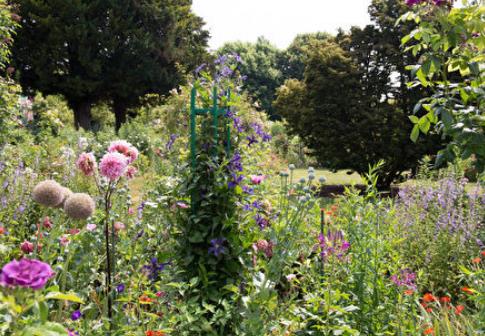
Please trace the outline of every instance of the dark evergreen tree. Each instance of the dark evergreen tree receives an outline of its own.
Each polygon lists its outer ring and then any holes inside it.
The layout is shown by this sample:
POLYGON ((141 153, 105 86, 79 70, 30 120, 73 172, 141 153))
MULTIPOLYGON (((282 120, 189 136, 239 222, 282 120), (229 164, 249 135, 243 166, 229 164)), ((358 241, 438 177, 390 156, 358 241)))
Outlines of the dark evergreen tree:
POLYGON ((15 0, 22 18, 22 26, 15 41, 13 50, 14 60, 20 73, 20 82, 27 92, 38 90, 46 94, 63 94, 74 112, 76 127, 90 128, 90 111, 92 105, 102 100, 112 101, 117 119, 117 128, 126 119, 126 108, 138 104, 139 97, 147 93, 166 93, 181 83, 183 66, 191 68, 205 52, 208 33, 202 29, 203 22, 190 11, 191 0, 76 0, 72 1, 50 0, 15 0))

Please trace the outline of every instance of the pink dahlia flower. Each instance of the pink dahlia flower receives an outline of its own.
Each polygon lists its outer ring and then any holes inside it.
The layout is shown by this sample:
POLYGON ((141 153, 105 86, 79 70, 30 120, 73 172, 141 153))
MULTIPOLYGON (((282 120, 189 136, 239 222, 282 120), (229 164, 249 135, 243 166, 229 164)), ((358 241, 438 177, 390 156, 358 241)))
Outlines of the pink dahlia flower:
POLYGON ((53 277, 54 273, 49 265, 43 262, 33 259, 28 259, 24 258, 19 261, 14 260, 4 266, 0 273, 0 285, 6 287, 14 287, 18 286, 31 288, 35 290, 43 288, 49 279, 53 277))
POLYGON ((100 172, 102 176, 106 177, 112 181, 116 180, 125 174, 128 165, 128 161, 126 157, 122 154, 115 152, 111 152, 104 155, 100 162, 100 172))
POLYGON ((79 157, 76 163, 77 167, 82 171, 84 175, 88 176, 92 176, 97 166, 96 160, 93 154, 91 153, 82 153, 79 157))
POLYGON ((118 153, 122 154, 128 158, 129 160, 128 164, 129 163, 131 163, 137 159, 138 155, 138 151, 133 145, 128 142, 124 140, 118 140, 111 142, 108 148, 108 152, 113 153, 117 152, 118 153))

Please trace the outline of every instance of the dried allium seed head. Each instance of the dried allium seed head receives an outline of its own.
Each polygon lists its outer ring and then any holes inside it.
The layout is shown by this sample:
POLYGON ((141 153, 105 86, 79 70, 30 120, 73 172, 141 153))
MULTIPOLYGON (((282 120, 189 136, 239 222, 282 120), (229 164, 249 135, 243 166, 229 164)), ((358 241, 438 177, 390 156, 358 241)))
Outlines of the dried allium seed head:
POLYGON ((70 189, 65 187, 61 187, 62 189, 63 195, 63 199, 61 203, 56 207, 61 208, 63 208, 64 204, 69 197, 73 195, 73 193, 70 189))
POLYGON ((63 187, 54 180, 45 180, 36 185, 33 190, 32 194, 32 198, 37 202, 45 206, 52 207, 58 206, 63 200, 63 187))
POLYGON ((64 210, 66 214, 70 217, 74 219, 86 219, 91 216, 94 212, 95 208, 95 203, 93 199, 88 194, 82 193, 74 193, 65 201, 64 206, 64 210))

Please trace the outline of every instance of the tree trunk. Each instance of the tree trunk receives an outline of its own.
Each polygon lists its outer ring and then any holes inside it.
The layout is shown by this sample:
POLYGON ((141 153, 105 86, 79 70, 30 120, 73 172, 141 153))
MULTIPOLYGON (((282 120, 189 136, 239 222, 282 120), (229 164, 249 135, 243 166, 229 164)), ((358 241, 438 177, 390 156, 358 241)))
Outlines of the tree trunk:
POLYGON ((70 105, 74 112, 74 125, 77 130, 81 127, 86 130, 91 130, 91 103, 85 100, 83 101, 75 102, 71 102, 70 105))
POLYGON ((117 134, 120 128, 126 121, 127 110, 127 106, 124 102, 124 101, 118 99, 114 99, 113 104, 113 108, 115 116, 115 129, 117 134))

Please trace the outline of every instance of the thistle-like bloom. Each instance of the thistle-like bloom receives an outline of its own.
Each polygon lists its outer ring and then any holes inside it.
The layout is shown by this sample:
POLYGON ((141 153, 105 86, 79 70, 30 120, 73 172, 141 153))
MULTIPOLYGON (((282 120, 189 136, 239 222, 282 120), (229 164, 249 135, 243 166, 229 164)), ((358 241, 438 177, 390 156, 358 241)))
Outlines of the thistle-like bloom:
POLYGON ((273 248, 274 244, 270 241, 268 242, 267 240, 261 239, 263 240, 258 240, 257 243, 253 244, 253 249, 257 252, 262 252, 267 258, 271 258, 273 255, 273 248))
POLYGON ((55 207, 59 205, 63 200, 64 195, 62 187, 60 184, 53 180, 46 180, 41 182, 35 186, 32 193, 32 197, 36 202, 45 206, 51 207, 55 207))
POLYGON ((114 181, 124 175, 126 171, 128 166, 128 162, 127 157, 117 152, 111 152, 113 153, 108 153, 104 155, 100 162, 100 171, 101 175, 108 178, 109 180, 114 181))
POLYGON ((416 280, 416 274, 412 272, 408 269, 403 269, 397 274, 393 274, 390 278, 393 283, 400 287, 407 287, 412 289, 416 289, 415 278, 416 280))
POLYGON ((54 273, 49 265, 43 262, 37 260, 24 258, 19 261, 14 260, 4 266, 0 273, 0 286, 9 287, 27 287, 35 290, 43 288, 49 279, 53 277, 54 273))
POLYGON ((128 142, 124 140, 119 140, 111 142, 108 148, 108 152, 112 153, 116 153, 116 152, 121 154, 128 158, 128 163, 131 163, 136 160, 139 154, 138 150, 131 144, 128 142))
POLYGON ((91 176, 95 173, 94 172, 97 167, 97 163, 95 158, 93 154, 91 153, 81 153, 76 163, 76 165, 81 172, 86 176, 91 176))
POLYGON ((95 209, 95 203, 93 199, 88 194, 82 193, 76 193, 67 199, 64 205, 64 210, 66 214, 70 217, 74 219, 86 219, 90 217, 94 213, 95 209))

